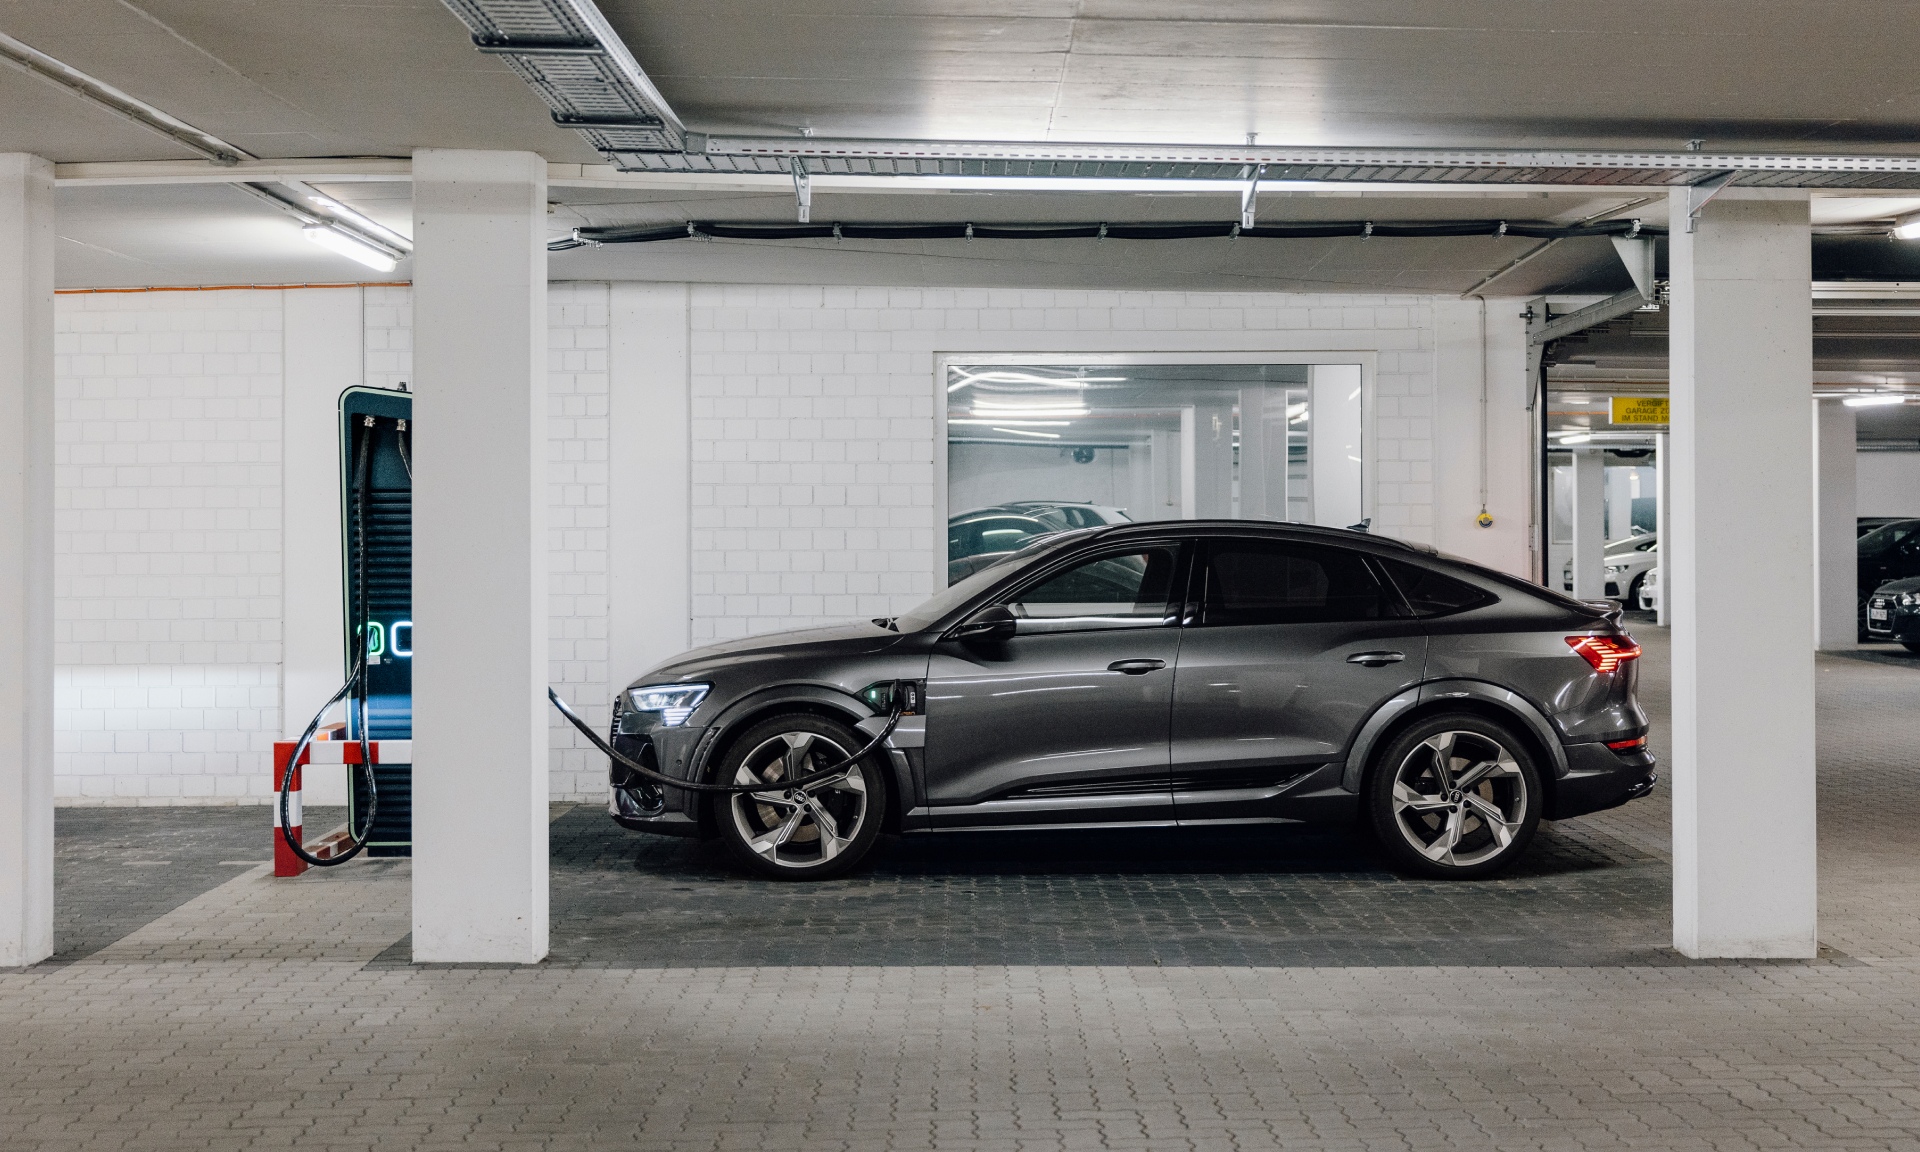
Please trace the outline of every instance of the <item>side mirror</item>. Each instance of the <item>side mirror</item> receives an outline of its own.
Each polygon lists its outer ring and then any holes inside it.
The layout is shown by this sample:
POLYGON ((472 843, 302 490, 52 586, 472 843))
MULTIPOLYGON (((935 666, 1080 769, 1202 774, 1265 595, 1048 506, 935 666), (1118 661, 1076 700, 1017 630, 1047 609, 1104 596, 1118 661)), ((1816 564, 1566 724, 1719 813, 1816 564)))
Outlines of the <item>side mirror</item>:
POLYGON ((955 627, 950 634, 952 638, 964 641, 991 642, 1002 642, 1010 639, 1016 634, 1017 618, 1005 605, 992 605, 979 610, 955 627))

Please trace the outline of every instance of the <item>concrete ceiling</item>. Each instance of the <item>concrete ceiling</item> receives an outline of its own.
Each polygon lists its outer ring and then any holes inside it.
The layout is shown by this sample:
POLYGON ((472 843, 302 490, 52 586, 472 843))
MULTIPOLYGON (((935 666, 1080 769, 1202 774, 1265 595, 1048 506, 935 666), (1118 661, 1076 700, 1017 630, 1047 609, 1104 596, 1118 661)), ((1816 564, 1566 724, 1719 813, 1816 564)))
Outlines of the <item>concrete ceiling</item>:
MULTIPOLYGON (((1920 135, 1920 82, 1910 70, 1908 0, 1811 5, 1783 0, 1696 0, 1579 6, 1536 0, 1290 0, 1017 0, 751 0, 699 5, 650 0, 603 0, 602 7, 690 128, 707 131, 799 132, 828 135, 1237 142, 1256 131, 1262 143, 1679 146, 1910 150, 1920 135)), ((440 0, 381 0, 351 5, 299 0, 0 0, 0 30, 262 157, 404 156, 421 146, 528 149, 562 164, 598 161, 498 59, 477 53, 440 0)), ((694 280, 1461 291, 1533 247, 1519 240, 794 243, 682 242, 555 254, 555 276, 694 280)), ((59 277, 64 287, 363 279, 368 270, 303 244, 292 221, 226 187, 63 188, 59 277)), ((1234 196, 1011 193, 896 196, 816 190, 815 220, 1231 220, 1234 196)), ((27 150, 64 162, 186 158, 180 147, 28 75, 0 67, 0 151, 27 150)), ((1351 191, 1263 195, 1261 220, 1489 218, 1574 220, 1627 203, 1632 194, 1361 195, 1351 191)), ((555 234, 580 224, 703 219, 792 220, 790 190, 555 189, 555 234)), ((1623 280, 1605 242, 1563 242, 1500 283, 1499 292, 1602 291, 1623 280)), ((406 184, 339 184, 328 191, 405 232, 406 184)), ((1876 219, 1893 200, 1825 209, 1835 219, 1876 219)), ((1659 202, 1626 212, 1661 222, 1659 202)))

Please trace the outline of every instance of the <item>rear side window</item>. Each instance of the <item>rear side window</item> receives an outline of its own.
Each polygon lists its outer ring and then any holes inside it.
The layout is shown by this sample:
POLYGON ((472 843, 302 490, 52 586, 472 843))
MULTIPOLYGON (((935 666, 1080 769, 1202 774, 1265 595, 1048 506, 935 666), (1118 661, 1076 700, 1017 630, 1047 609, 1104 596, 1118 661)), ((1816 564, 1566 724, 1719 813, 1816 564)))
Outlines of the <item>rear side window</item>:
POLYGON ((1497 601, 1495 595, 1458 579, 1427 568, 1392 559, 1378 558, 1417 616, 1430 617, 1452 614, 1480 607, 1497 601))
POLYGON ((1389 594, 1359 554, 1340 549, 1288 542, 1218 540, 1211 543, 1200 623, 1217 626, 1340 622, 1378 619, 1396 614, 1389 594))

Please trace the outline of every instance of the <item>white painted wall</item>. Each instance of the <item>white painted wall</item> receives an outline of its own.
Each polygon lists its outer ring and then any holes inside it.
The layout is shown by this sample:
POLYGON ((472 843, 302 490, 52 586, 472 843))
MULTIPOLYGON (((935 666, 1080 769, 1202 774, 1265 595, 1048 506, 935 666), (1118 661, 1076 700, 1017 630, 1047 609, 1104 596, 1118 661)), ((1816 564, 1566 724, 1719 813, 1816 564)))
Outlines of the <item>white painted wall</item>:
POLYGON ((226 803, 263 800, 269 789, 271 743, 278 737, 282 648, 281 347, 284 303, 280 291, 61 295, 55 309, 56 431, 55 612, 57 793, 63 802, 226 803))
POLYGON ((1899 516, 1920 517, 1920 452, 1894 452, 1875 451, 1857 453, 1857 516, 1899 516))
MULTIPOLYGON (((1431 465, 1434 488, 1434 544, 1443 551, 1526 578, 1534 569, 1532 429, 1528 406, 1532 390, 1526 371, 1525 323, 1520 302, 1508 299, 1434 301, 1435 395, 1432 407, 1431 465), (1483 503, 1494 524, 1484 528, 1476 522, 1483 503)), ((1378 466, 1383 482, 1401 475, 1393 462, 1382 459, 1378 466)), ((1424 460, 1405 461, 1408 479, 1419 477, 1424 460)))

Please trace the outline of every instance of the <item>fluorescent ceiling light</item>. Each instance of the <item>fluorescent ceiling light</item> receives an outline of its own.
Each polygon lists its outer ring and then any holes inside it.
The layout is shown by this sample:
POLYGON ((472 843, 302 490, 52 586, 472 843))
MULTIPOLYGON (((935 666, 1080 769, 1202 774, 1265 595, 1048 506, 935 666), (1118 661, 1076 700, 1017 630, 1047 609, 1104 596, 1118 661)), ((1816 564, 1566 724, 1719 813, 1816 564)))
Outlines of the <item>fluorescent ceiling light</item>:
POLYGON ((390 272, 396 267, 396 261, 385 253, 345 233, 327 225, 307 225, 302 230, 307 239, 315 244, 381 272, 390 272))
POLYGON ((1009 427, 992 427, 992 431, 1000 432, 1017 435, 1056 440, 1061 438, 1061 434, 1057 433, 1028 431, 1019 428, 1009 427))
POLYGON ((1579 444, 1589 442, 1592 438, 1591 434, 1585 433, 1573 433, 1569 434, 1562 434, 1558 443, 1564 445, 1579 444))
POLYGON ((1851 407, 1865 407, 1895 405, 1903 403, 1905 399, 1904 395, 1891 393, 1879 393, 1847 397, 1843 401, 1844 405, 1851 407))
POLYGON ((1920 213, 1897 219, 1891 233, 1896 238, 1906 240, 1920 239, 1920 213))
POLYGON ((408 238, 331 198, 315 193, 309 193, 306 198, 312 203, 344 222, 360 227, 380 239, 404 249, 412 247, 408 238))
POLYGON ((994 419, 949 419, 949 425, 986 425, 999 423, 1023 426, 1042 427, 1065 427, 1071 425, 1069 420, 1017 420, 1001 418, 994 419))
POLYGON ((1081 408, 985 409, 975 407, 972 411, 973 416, 1001 422, 1019 422, 1026 420, 1049 418, 1078 418, 1090 416, 1089 410, 1081 408))
POLYGON ((988 370, 965 375, 965 370, 956 368, 954 372, 963 374, 963 378, 948 387, 951 392, 978 382, 1009 384, 1032 384, 1071 388, 1083 388, 1093 384, 1125 382, 1128 378, 1121 376, 1099 376, 1053 377, 1008 370, 988 370))

